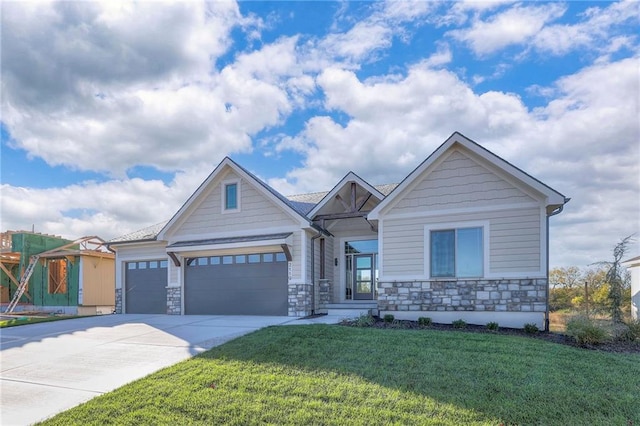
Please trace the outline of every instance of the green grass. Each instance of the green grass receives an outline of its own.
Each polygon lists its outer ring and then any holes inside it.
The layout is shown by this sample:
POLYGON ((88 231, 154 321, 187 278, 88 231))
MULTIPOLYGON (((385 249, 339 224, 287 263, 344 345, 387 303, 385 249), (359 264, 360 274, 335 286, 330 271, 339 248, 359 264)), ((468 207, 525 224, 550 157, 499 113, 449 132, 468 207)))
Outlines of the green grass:
POLYGON ((163 370, 52 418, 44 425, 94 424, 143 425, 284 424, 297 425, 320 424, 347 425, 429 424, 446 425, 473 424, 510 424, 617 425, 640 424, 640 356, 589 351, 522 337, 429 330, 392 330, 319 326, 271 327, 235 340, 189 360, 163 370))
POLYGON ((79 318, 82 316, 69 315, 71 316, 58 316, 36 317, 25 316, 13 318, 0 321, 0 328, 5 328, 18 326, 39 323, 56 321, 70 319, 79 318))

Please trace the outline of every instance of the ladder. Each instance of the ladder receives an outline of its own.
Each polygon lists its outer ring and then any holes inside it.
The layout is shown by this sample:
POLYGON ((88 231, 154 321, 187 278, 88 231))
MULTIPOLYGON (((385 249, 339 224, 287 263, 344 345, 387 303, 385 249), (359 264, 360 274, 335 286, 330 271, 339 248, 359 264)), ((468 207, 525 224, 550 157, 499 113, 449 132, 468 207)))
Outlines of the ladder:
POLYGON ((40 256, 39 255, 31 256, 30 261, 24 273, 19 282, 17 290, 6 309, 4 313, 12 313, 25 291, 28 284, 30 278, 33 273, 40 256))

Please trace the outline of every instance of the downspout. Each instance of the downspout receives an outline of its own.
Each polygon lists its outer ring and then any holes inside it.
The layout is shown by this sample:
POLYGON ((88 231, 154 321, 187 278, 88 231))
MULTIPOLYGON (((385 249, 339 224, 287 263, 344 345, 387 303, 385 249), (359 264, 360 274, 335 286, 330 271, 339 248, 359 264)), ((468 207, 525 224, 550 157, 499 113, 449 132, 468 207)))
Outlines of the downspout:
POLYGON ((328 231, 324 229, 325 227, 325 219, 322 219, 321 226, 314 226, 317 230, 317 234, 311 238, 311 250, 310 252, 312 261, 311 264, 312 291, 312 315, 316 313, 316 300, 315 293, 316 289, 315 278, 315 240, 319 238, 328 231))
MULTIPOLYGON (((554 210, 546 216, 546 291, 545 293, 546 297, 545 318, 545 322, 544 331, 549 333, 550 329, 550 320, 549 299, 550 295, 549 286, 549 259, 550 261, 549 248, 550 245, 549 240, 549 218, 563 212, 564 204, 554 210)), ((570 201, 570 198, 565 198, 564 201, 565 204, 570 201)))
POLYGON ((314 315, 316 312, 316 297, 315 291, 316 293, 315 272, 315 240, 322 236, 322 232, 318 230, 318 233, 311 238, 311 268, 312 290, 312 310, 311 314, 314 315))

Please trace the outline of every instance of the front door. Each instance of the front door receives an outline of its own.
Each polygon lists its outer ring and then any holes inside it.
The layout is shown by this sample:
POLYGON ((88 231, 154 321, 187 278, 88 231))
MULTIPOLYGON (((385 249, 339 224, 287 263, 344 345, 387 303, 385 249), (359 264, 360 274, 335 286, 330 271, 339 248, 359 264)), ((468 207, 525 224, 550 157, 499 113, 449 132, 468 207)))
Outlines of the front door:
POLYGON ((354 260, 353 276, 354 290, 354 300, 372 300, 375 286, 375 269, 374 254, 360 254, 353 256, 354 260))

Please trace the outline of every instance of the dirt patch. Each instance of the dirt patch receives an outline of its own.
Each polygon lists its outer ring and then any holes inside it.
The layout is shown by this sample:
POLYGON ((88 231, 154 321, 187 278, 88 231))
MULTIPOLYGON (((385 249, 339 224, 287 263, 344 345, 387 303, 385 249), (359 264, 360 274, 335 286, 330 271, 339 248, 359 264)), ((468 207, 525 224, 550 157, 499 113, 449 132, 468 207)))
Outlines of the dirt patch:
MULTIPOLYGON (((469 324, 462 328, 456 328, 450 324, 446 324, 434 323, 427 327, 419 325, 417 321, 399 320, 394 320, 391 322, 386 322, 382 319, 378 317, 373 317, 373 323, 367 327, 387 329, 422 330, 428 329, 433 330, 491 334, 513 335, 542 340, 554 343, 590 350, 597 350, 606 352, 625 353, 635 353, 640 354, 640 341, 631 342, 623 341, 616 341, 606 342, 599 345, 580 345, 572 338, 564 334, 552 332, 544 332, 528 333, 521 329, 516 329, 500 327, 497 331, 489 330, 486 326, 474 325, 469 324)), ((356 319, 343 321, 341 325, 346 326, 361 327, 363 323, 356 319)))

